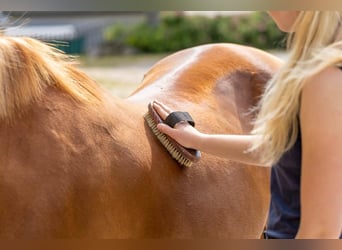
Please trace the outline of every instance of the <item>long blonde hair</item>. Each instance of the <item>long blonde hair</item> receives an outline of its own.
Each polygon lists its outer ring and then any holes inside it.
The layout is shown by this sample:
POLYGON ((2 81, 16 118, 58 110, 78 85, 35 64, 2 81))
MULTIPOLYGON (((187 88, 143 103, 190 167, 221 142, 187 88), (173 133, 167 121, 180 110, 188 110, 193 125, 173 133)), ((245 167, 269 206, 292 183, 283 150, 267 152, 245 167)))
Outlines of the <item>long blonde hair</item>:
POLYGON ((288 47, 290 51, 289 57, 278 73, 268 84, 260 103, 260 110, 253 129, 252 134, 257 135, 257 139, 251 149, 260 151, 262 160, 266 164, 271 164, 279 160, 282 154, 291 148, 295 142, 299 132, 298 119, 299 115, 301 91, 307 79, 318 73, 328 66, 335 65, 341 65, 342 59, 342 40, 341 42, 342 17, 341 12, 335 11, 301 11, 293 27, 294 32, 289 35, 288 42, 288 47))

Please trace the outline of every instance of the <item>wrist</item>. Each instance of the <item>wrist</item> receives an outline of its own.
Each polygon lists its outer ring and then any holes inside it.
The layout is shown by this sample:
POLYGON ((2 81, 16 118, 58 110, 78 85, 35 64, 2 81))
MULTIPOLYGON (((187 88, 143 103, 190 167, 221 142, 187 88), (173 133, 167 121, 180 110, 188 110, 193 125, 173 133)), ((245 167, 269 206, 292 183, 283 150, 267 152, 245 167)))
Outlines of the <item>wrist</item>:
POLYGON ((203 150, 205 146, 204 146, 206 143, 206 139, 207 135, 202 133, 198 133, 195 138, 193 142, 193 148, 198 150, 203 151, 203 150))

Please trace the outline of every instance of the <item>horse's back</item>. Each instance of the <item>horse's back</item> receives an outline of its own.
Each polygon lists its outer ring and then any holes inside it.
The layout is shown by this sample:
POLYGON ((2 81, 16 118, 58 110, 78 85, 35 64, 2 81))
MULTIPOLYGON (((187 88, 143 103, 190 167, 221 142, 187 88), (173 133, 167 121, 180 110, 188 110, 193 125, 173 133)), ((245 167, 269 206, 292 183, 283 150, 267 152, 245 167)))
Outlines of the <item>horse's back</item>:
MULTIPOLYGON (((263 51, 248 47, 231 44, 213 44, 188 49, 169 56, 159 62, 147 72, 141 85, 126 101, 145 107, 150 100, 157 99, 167 104, 176 110, 185 110, 191 113, 195 120, 199 130, 208 133, 233 134, 241 134, 248 133, 251 129, 256 110, 250 111, 257 105, 266 83, 274 74, 280 65, 280 60, 263 51)), ((159 148, 164 149, 160 146, 152 151, 152 167, 162 174, 170 184, 163 183, 161 187, 166 190, 171 199, 173 194, 179 199, 170 206, 177 209, 180 226, 184 233, 177 236, 244 238, 252 238, 260 236, 267 216, 269 193, 269 169, 241 164, 225 159, 219 158, 203 153, 202 159, 191 168, 180 168, 166 153, 160 152, 159 148), (182 192, 176 196, 175 192, 182 192)), ((151 144, 155 142, 155 138, 151 138, 151 144)), ((168 222, 174 224, 175 218, 168 222)), ((162 181, 155 178, 156 183, 162 181)))

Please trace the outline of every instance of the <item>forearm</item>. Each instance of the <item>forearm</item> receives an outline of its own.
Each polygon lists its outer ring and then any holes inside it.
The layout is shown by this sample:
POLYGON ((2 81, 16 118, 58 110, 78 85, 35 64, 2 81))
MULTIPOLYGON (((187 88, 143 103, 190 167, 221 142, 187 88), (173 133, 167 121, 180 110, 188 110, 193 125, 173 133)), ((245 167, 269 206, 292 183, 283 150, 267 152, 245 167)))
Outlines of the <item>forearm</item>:
POLYGON ((265 166, 260 160, 259 153, 254 151, 250 153, 249 149, 257 137, 253 135, 238 135, 206 134, 202 133, 193 127, 186 123, 179 123, 173 128, 170 127, 163 123, 159 123, 157 127, 162 132, 174 139, 179 143, 185 147, 197 149, 204 152, 221 157, 230 159, 231 160, 253 165, 265 166))
POLYGON ((252 135, 218 135, 202 134, 198 139, 198 146, 197 148, 201 151, 214 155, 221 157, 230 159, 231 160, 253 165, 266 166, 261 163, 259 155, 257 152, 251 152, 248 150, 256 137, 252 135))

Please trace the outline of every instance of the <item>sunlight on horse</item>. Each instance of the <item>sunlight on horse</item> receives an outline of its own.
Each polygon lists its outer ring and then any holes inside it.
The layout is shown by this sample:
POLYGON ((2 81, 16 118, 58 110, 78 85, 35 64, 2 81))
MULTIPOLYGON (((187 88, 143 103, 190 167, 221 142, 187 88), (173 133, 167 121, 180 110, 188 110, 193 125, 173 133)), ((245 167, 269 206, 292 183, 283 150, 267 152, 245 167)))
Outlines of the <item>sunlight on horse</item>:
POLYGON ((172 159, 146 126, 143 117, 151 100, 157 99, 176 109, 189 111, 196 121, 198 129, 207 133, 248 133, 255 114, 249 110, 256 105, 266 83, 278 68, 281 62, 274 57, 257 49, 231 44, 219 44, 205 45, 184 50, 169 56, 155 64, 146 74, 141 84, 131 96, 125 99, 112 96, 102 89, 84 73, 80 71, 68 57, 41 42, 28 38, 15 38, 0 36, 0 238, 216 238, 260 238, 266 220, 269 198, 269 169, 248 166, 202 153, 201 160, 190 168, 182 168, 172 159))

